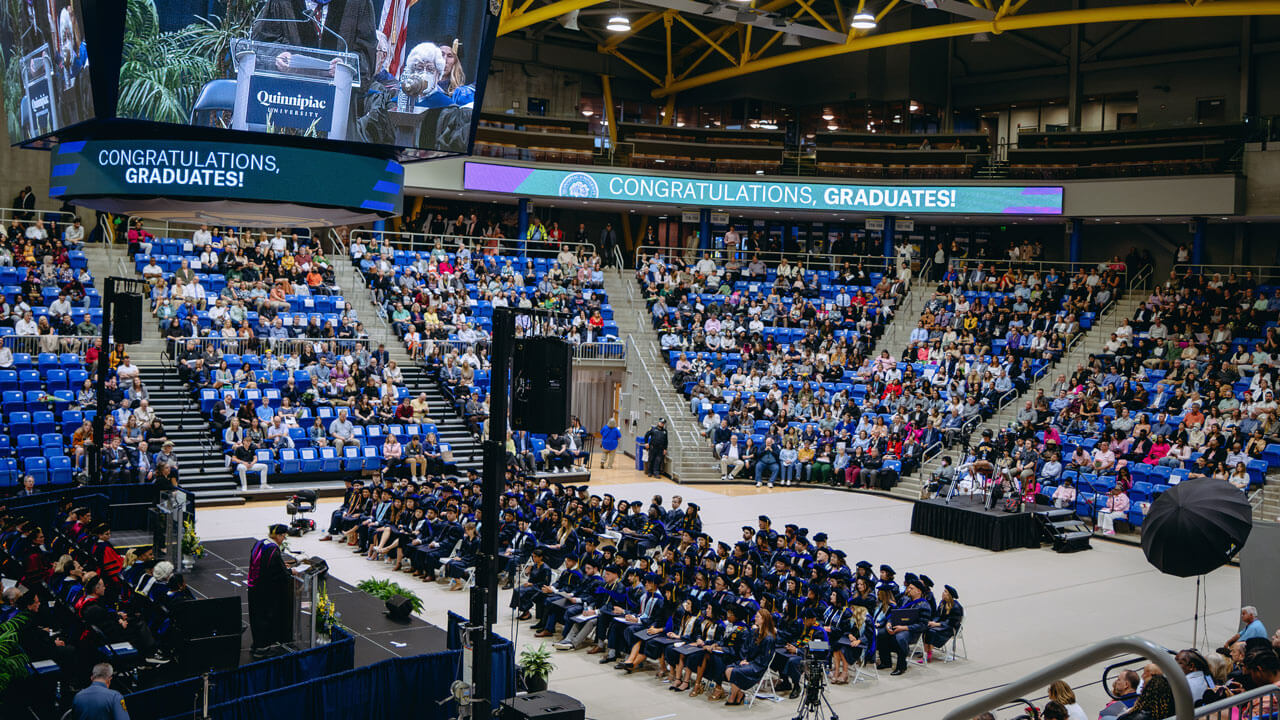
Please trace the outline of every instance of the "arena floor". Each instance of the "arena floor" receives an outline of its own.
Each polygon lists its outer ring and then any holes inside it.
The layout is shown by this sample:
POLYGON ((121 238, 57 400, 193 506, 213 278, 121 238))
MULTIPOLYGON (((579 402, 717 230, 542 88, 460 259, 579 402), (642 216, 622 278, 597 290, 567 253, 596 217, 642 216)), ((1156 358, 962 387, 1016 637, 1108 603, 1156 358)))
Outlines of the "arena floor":
MULTIPOLYGON (((1025 549, 994 553, 909 533, 911 504, 881 497, 833 491, 788 489, 758 490, 752 486, 683 487, 651 480, 632 470, 597 471, 592 492, 611 492, 619 498, 647 500, 654 492, 668 497, 674 492, 702 506, 706 530, 718 539, 737 539, 740 526, 768 513, 778 528, 790 522, 829 534, 831 545, 847 550, 852 561, 890 562, 897 570, 928 574, 939 584, 955 585, 965 609, 968 660, 911 667, 904 676, 829 688, 828 696, 842 720, 936 718, 971 695, 1017 678, 1074 650, 1108 637, 1133 633, 1175 649, 1191 646, 1196 581, 1161 575, 1148 565, 1139 547, 1095 540, 1093 550, 1069 555, 1025 549)), ((669 691, 649 673, 626 676, 581 651, 574 653, 557 652, 550 687, 584 701, 589 717, 613 720, 654 720, 719 717, 742 713, 761 718, 791 718, 797 713, 794 701, 759 702, 752 708, 729 708, 669 691)), ((429 586, 351 553, 347 546, 319 541, 319 533, 289 540, 290 550, 326 557, 332 575, 351 584, 369 577, 394 577, 403 584, 420 586, 427 621, 443 626, 449 609, 466 615, 468 594, 429 586)), ((1200 647, 1216 647, 1237 628, 1240 573, 1230 566, 1206 576, 1207 606, 1201 608, 1200 647)), ((268 523, 287 521, 282 502, 252 504, 242 508, 200 511, 199 530, 204 540, 262 535, 268 523)), ((1092 718, 1106 701, 1098 685, 1102 667, 1068 678, 1092 718)), ((512 637, 509 611, 503 607, 497 632, 512 637)), ((519 649, 535 641, 526 623, 515 638, 519 649)), ((316 520, 323 524, 336 503, 323 503, 316 520)))

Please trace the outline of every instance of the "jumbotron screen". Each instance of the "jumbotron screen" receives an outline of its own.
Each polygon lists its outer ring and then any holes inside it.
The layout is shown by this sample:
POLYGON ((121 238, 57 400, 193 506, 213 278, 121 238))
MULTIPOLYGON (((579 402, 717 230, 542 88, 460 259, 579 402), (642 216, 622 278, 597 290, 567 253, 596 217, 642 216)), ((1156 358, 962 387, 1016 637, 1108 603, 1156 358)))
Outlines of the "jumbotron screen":
POLYGON ((4 103, 8 132, 12 143, 24 143, 92 118, 94 114, 89 68, 89 57, 83 29, 80 0, 8 0, 0 5, 0 65, 4 72, 4 103))
POLYGON ((128 0, 116 115, 121 118, 400 147, 417 157, 469 152, 475 125, 473 109, 479 105, 496 21, 485 0, 128 0))

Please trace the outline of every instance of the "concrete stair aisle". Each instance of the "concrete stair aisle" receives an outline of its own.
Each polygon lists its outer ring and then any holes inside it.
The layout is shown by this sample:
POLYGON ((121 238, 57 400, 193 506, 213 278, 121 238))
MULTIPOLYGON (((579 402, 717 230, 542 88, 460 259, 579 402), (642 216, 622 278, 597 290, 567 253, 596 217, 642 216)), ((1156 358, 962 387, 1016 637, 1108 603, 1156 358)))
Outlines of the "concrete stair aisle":
MULTIPOLYGON (((1147 295, 1139 289, 1114 303, 1110 310, 1097 318, 1091 329, 1087 331, 1074 348, 1068 352, 1025 392, 1020 394, 985 421, 976 426, 971 436, 976 442, 985 428, 995 431, 1012 423, 1028 398, 1034 398, 1039 390, 1047 390, 1060 374, 1070 374, 1078 364, 1085 363, 1092 354, 1100 351, 1121 319, 1130 318, 1147 295)), ((918 499, 924 482, 941 464, 942 455, 950 455, 956 464, 960 461, 964 449, 953 446, 952 450, 945 450, 924 463, 914 476, 904 478, 892 493, 903 498, 918 499)))
MULTIPOLYGON (((129 257, 126 245, 109 245, 92 243, 85 245, 84 250, 89 266, 99 292, 105 293, 105 279, 112 276, 141 279, 129 257)), ((129 348, 129 354, 137 365, 157 365, 161 363, 164 344, 159 328, 149 310, 149 300, 144 298, 143 304, 142 341, 129 348)))
POLYGON ((916 277, 904 300, 895 310, 894 317, 872 349, 868 357, 875 358, 884 350, 888 350, 892 357, 899 358, 908 344, 911 331, 915 328, 925 304, 935 291, 937 285, 916 277))
POLYGON ((220 505, 230 501, 241 502, 238 479, 226 468, 221 451, 221 445, 208 421, 200 414, 199 406, 183 386, 176 372, 172 369, 156 364, 139 365, 141 379, 148 390, 151 406, 164 423, 168 438, 173 441, 175 454, 179 462, 181 484, 195 493, 198 503, 203 504, 216 500, 220 505))
POLYGON ((463 418, 456 413, 436 381, 425 367, 413 363, 402 368, 405 385, 413 398, 425 392, 430 408, 430 416, 437 429, 439 442, 449 445, 460 474, 465 475, 466 471, 473 469, 478 473, 482 470, 482 447, 479 441, 470 433, 463 418))
POLYGON ((371 290, 349 256, 334 259, 335 281, 339 288, 339 292, 353 309, 356 316, 363 325, 370 339, 371 349, 375 349, 380 343, 385 346, 391 359, 395 360, 400 367, 406 368, 414 364, 407 351, 402 338, 396 336, 382 316, 381 307, 376 303, 371 290))
POLYGON ((701 428, 687 401, 672 385, 670 366, 655 348, 657 337, 649 322, 649 313, 630 272, 606 272, 604 287, 614 311, 614 320, 618 325, 620 339, 628 343, 626 394, 622 408, 623 449, 634 448, 634 438, 644 435, 659 418, 666 417, 669 437, 668 457, 672 476, 680 482, 715 482, 721 479, 709 445, 700 435, 701 428))

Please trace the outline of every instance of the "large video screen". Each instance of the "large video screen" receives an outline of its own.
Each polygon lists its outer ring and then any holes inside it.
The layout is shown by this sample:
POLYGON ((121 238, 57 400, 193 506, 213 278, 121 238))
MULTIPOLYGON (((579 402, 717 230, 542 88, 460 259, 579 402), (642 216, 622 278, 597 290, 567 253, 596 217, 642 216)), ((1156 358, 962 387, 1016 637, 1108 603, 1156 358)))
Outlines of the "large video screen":
POLYGON ((0 62, 4 72, 4 102, 9 138, 16 145, 94 117, 91 85, 90 87, 89 57, 83 30, 80 0, 4 0, 0 5, 0 62))
POLYGON ((488 3, 481 0, 128 0, 117 117, 391 146, 419 151, 417 155, 469 152, 474 125, 473 110, 480 102, 485 68, 488 3))

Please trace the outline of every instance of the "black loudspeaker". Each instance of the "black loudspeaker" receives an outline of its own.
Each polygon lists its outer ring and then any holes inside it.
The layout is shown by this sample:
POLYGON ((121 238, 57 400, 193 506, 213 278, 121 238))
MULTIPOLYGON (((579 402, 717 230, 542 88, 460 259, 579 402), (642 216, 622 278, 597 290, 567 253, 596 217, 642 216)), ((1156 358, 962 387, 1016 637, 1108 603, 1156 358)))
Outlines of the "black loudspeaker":
POLYGON ((585 707, 580 701, 560 693, 549 691, 545 691, 516 697, 502 701, 501 720, 585 720, 585 707))
POLYGON ((116 295, 112 303, 113 310, 112 325, 112 332, 115 342, 127 344, 136 344, 142 341, 142 295, 133 293, 122 293, 116 295))
POLYGON ((536 433, 559 433, 564 431, 570 424, 572 353, 571 344, 557 338, 536 337, 515 340, 512 362, 511 425, 515 430, 525 430, 536 433))
POLYGON ((412 604, 410 600, 404 596, 397 594, 386 600, 385 604, 389 618, 396 621, 408 621, 412 610, 412 604))

